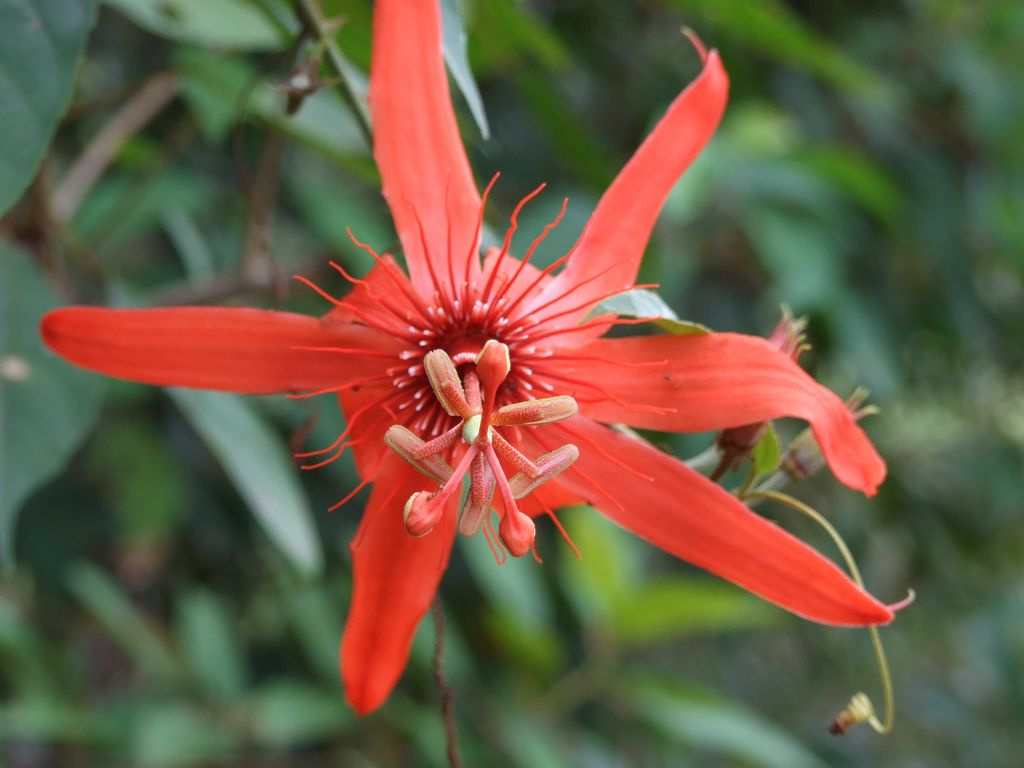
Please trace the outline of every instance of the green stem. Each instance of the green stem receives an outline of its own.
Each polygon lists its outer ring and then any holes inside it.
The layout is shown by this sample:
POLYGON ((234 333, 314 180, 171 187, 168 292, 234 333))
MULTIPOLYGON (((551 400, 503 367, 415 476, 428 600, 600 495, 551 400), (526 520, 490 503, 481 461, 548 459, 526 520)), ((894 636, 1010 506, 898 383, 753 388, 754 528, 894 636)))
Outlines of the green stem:
MULTIPOLYGON (((748 492, 745 498, 751 500, 761 499, 774 501, 789 507, 803 514, 821 526, 830 536, 839 550, 857 586, 864 590, 863 579, 850 550, 836 529, 817 510, 787 494, 771 490, 754 490, 748 492)), ((877 733, 884 734, 892 730, 894 719, 894 694, 887 659, 877 627, 867 626, 879 668, 883 690, 885 715, 884 721, 880 722, 874 713, 867 698, 869 713, 866 720, 877 733)))
POLYGON ((716 468, 719 462, 720 456, 719 449, 714 445, 712 445, 704 451, 684 461, 685 464, 691 469, 702 474, 707 475, 716 468))

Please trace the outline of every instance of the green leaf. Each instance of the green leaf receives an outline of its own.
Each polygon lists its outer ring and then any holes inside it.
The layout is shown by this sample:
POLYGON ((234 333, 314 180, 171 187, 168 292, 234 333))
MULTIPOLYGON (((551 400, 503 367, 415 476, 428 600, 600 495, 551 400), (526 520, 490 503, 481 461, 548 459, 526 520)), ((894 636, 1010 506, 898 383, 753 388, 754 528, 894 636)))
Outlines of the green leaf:
POLYGON ((624 681, 620 692, 636 714, 672 741, 691 748, 729 757, 744 764, 761 768, 824 768, 823 763, 793 738, 770 723, 743 709, 705 694, 674 688, 660 682, 635 680, 624 681))
POLYGON ((0 144, 0 213, 6 211, 18 198, 31 180, 54 134, 60 117, 64 114, 71 96, 76 70, 95 17, 95 0, 0 0, 0 125, 3 131, 3 140, 0 144))
POLYGON ((206 590, 197 590, 186 595, 179 603, 175 628, 179 647, 190 670, 205 692, 216 698, 227 699, 239 696, 245 690, 246 676, 243 651, 234 632, 233 623, 222 600, 215 594, 206 590))
POLYGON ((227 758, 238 748, 240 739, 222 724, 215 721, 206 713, 179 703, 147 706, 139 715, 137 726, 132 729, 133 764, 145 768, 175 768, 181 766, 199 766, 228 764, 227 758))
POLYGON ((102 399, 103 382, 101 378, 75 368, 54 357, 43 345, 38 332, 40 317, 61 302, 27 255, 0 239, 0 564, 8 565, 11 561, 16 513, 28 494, 59 471, 93 425, 102 399))
POLYGON ((253 51, 282 49, 292 38, 294 33, 276 23, 255 3, 245 0, 104 0, 110 5, 150 32, 168 38, 218 49, 253 51))
POLYGON ((256 72, 245 59, 239 56, 226 56, 191 48, 183 48, 175 53, 175 68, 181 78, 183 96, 195 114, 200 126, 209 139, 216 141, 222 140, 240 115, 258 119, 311 146, 343 164, 355 157, 362 158, 368 154, 368 148, 356 118, 335 89, 327 88, 318 91, 304 100, 301 108, 293 116, 286 113, 286 95, 270 83, 256 77, 256 72))
POLYGON ((241 397, 227 393, 168 388, 169 394, 218 460, 270 538, 299 570, 307 574, 317 574, 322 566, 322 555, 308 503, 297 477, 297 472, 281 440, 241 397))
POLYGON ((607 313, 614 313, 622 316, 638 318, 652 318, 654 324, 673 335, 707 334, 711 331, 705 326, 696 322, 680 320, 676 314, 656 292, 650 290, 635 288, 620 293, 603 300, 590 313, 596 315, 607 313))
POLYGON ((742 44, 782 61, 791 63, 854 93, 867 96, 888 99, 891 86, 885 77, 848 56, 841 48, 820 36, 793 11, 776 0, 764 0, 754 3, 743 0, 673 0, 671 4, 691 11, 733 44, 742 44))
POLYGON ((772 471, 778 466, 781 456, 781 450, 778 436, 771 424, 767 424, 751 454, 755 475, 765 475, 772 471))
POLYGON ((164 640, 157 634, 116 583, 104 572, 89 564, 81 563, 71 569, 67 586, 110 637, 114 639, 133 660, 143 674, 153 679, 167 683, 178 677, 177 665, 164 640))
POLYGON ((765 626, 774 623, 781 615, 776 609, 731 585, 687 577, 676 577, 636 587, 614 603, 610 624, 623 642, 630 644, 644 644, 689 634, 765 626))
POLYGON ((458 0, 441 0, 443 35, 443 56, 453 79, 466 101, 472 115, 484 139, 490 139, 489 127, 482 100, 470 67, 467 54, 467 35, 463 20, 464 9, 460 7, 458 0))
POLYGON ((277 747, 299 746, 335 736, 352 724, 353 718, 350 712, 341 702, 337 691, 326 691, 298 681, 282 680, 270 684, 250 695, 247 705, 250 729, 256 742, 277 747))

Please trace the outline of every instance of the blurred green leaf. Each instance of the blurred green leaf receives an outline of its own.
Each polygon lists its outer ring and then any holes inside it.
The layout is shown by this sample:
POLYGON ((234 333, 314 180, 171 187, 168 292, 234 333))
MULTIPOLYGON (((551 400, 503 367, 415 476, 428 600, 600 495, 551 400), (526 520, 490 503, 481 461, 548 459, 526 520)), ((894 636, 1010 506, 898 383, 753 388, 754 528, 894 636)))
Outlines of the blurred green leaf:
POLYGON ((829 225, 801 212, 765 204, 753 206, 744 213, 744 226, 759 257, 772 276, 779 295, 800 309, 824 307, 842 289, 843 283, 840 277, 843 258, 839 236, 829 225))
POLYGON ((112 507, 118 518, 119 543, 130 545, 140 543, 151 545, 165 542, 179 526, 185 506, 184 472, 161 434, 150 426, 135 419, 121 419, 106 424, 89 443, 84 452, 83 463, 90 480, 98 485, 107 503, 112 507))
POLYGON ((13 552, 13 539, 16 513, 30 492, 58 472, 92 426, 102 399, 102 379, 73 367, 57 359, 44 348, 39 333, 39 323, 42 316, 61 302, 28 257, 14 246, 0 239, 0 565, 9 565, 13 552))
POLYGON ((628 317, 639 318, 652 318, 653 324, 674 335, 710 334, 710 329, 696 322, 680 320, 676 314, 656 292, 647 289, 634 288, 612 296, 598 303, 591 312, 592 316, 607 313, 613 313, 628 317))
POLYGON ((169 394, 218 460, 270 538, 301 572, 314 575, 322 569, 322 554, 307 499, 297 478, 297 471, 280 437, 275 434, 241 397, 227 393, 168 388, 169 394))
POLYGON ((751 456, 753 464, 753 470, 756 475, 764 475, 772 471, 778 466, 781 456, 781 448, 777 434, 773 426, 769 423, 765 427, 757 443, 754 447, 751 456))
MULTIPOLYGON (((38 692, 13 698, 0 704, 0 747, 20 740, 69 744, 101 744, 109 740, 112 734, 111 723, 100 713, 91 710, 81 702, 68 699, 66 695, 38 692)), ((0 757, 5 753, 0 749, 0 757)))
POLYGON ((175 680, 179 674, 177 663, 163 638, 157 634, 146 619, 136 608, 118 585, 99 569, 86 563, 81 563, 71 568, 67 587, 110 637, 115 640, 132 659, 142 673, 153 680, 165 683, 175 680))
POLYGON ((76 213, 71 225, 76 235, 96 249, 110 249, 130 238, 143 236, 170 211, 196 214, 209 210, 215 199, 216 189, 210 182, 199 175, 178 170, 167 170, 155 174, 145 170, 138 173, 111 172, 100 181, 76 213))
POLYGON ((95 18, 96 0, 0 0, 0 123, 3 127, 3 139, 0 143, 0 214, 6 211, 18 198, 31 180, 69 103, 77 68, 95 18))
POLYGON ((205 134, 214 141, 222 140, 240 115, 254 117, 315 148, 342 164, 351 164, 354 158, 364 158, 369 151, 356 119, 335 89, 324 88, 306 98, 298 112, 292 115, 286 113, 286 94, 258 74, 245 59, 237 56, 224 56, 193 48, 182 48, 175 53, 175 67, 182 79, 182 91, 205 134))
POLYGON ((796 65, 854 93, 875 97, 887 97, 891 82, 878 73, 847 55, 841 48, 820 36, 787 6, 774 0, 759 0, 755 3, 744 0, 672 0, 673 5, 692 12, 716 28, 718 35, 733 42, 741 42, 773 58, 796 65))
POLYGON ((0 661, 3 661, 3 668, 8 671, 7 684, 17 690, 37 692, 46 690, 55 676, 45 657, 46 643, 25 617, 20 614, 16 607, 0 597, 0 661))
POLYGON ((544 626, 551 621, 551 607, 545 591, 539 565, 530 558, 508 558, 500 567, 481 535, 460 541, 462 554, 476 582, 492 603, 521 621, 533 626, 544 626))
POLYGON ((746 765, 762 768, 824 768, 824 764, 797 741, 774 725, 734 705, 707 695, 672 687, 661 681, 622 680, 619 693, 637 715, 669 739, 690 749, 725 756, 746 765))
POLYGON ((902 191, 890 172, 879 166, 863 155, 840 147, 815 147, 796 153, 795 160, 832 182, 854 201, 886 224, 894 225, 904 211, 905 201, 902 191))
POLYGON ((443 37, 443 54, 452 78, 461 92, 482 135, 485 140, 490 138, 490 132, 482 100, 468 60, 466 47, 467 37, 463 20, 464 9, 459 7, 459 0, 440 0, 442 15, 443 37))
POLYGON ((177 640, 183 659, 204 691, 216 699, 229 699, 237 697, 244 691, 246 683, 245 653, 237 638, 232 620, 222 600, 214 593, 207 590, 196 590, 183 596, 179 602, 175 625, 177 640))
POLYGON ((581 554, 581 558, 563 558, 560 563, 564 580, 578 609, 590 620, 605 619, 610 614, 614 602, 627 593, 634 580, 635 565, 627 534, 590 507, 579 507, 561 513, 568 534, 581 554))
POLYGON ((250 730, 257 742, 276 747, 296 747, 327 739, 338 735, 355 722, 354 718, 335 690, 324 690, 297 680, 281 680, 269 684, 250 694, 246 702, 250 730))
POLYGON ((281 49, 291 41, 294 32, 284 29, 262 10, 258 4, 244 0, 103 0, 152 33, 165 37, 218 49, 259 51, 281 49))
POLYGON ((283 599, 293 631, 310 665, 317 670, 323 680, 333 682, 337 687, 340 681, 338 671, 338 648, 342 634, 343 602, 340 597, 341 590, 332 590, 330 585, 319 583, 299 587, 288 585, 283 599))
POLYGON ((201 231, 187 211, 172 207, 162 215, 163 227, 184 265, 189 280, 195 283, 211 280, 216 273, 214 257, 201 231))
POLYGON ((781 613, 764 602, 729 584, 698 578, 677 576, 638 585, 615 601, 609 623, 621 641, 632 645, 663 641, 670 638, 704 632, 745 629, 770 625, 778 621, 781 613))
POLYGON ((175 768, 190 766, 218 764, 236 751, 240 740, 232 731, 205 712, 180 703, 146 705, 138 714, 138 722, 132 733, 133 764, 145 768, 175 768))

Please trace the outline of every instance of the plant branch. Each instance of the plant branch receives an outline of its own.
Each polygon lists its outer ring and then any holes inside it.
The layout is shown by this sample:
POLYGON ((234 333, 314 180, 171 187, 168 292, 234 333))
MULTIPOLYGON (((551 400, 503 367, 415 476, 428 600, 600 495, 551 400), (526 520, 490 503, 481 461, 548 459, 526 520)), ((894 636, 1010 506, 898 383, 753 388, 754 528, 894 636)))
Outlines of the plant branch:
POLYGON ((442 714, 447 740, 447 753, 451 768, 460 768, 461 763, 458 751, 457 731, 454 715, 454 692, 448 684, 444 674, 443 662, 445 645, 445 627, 442 604, 439 597, 435 597, 432 608, 436 640, 433 667, 434 681, 441 695, 442 714))
POLYGON ((178 87, 177 79, 172 73, 164 72, 152 77, 120 108, 92 139, 70 168, 62 181, 53 193, 51 208, 53 220, 61 226, 70 220, 89 191, 103 174, 127 140, 163 110, 176 94, 178 87))
POLYGON ((371 124, 371 119, 365 103, 355 83, 357 72, 341 51, 336 42, 333 33, 329 31, 316 0, 292 0, 295 12, 305 29, 312 33, 316 41, 324 45, 329 63, 337 76, 341 94, 350 108, 369 147, 373 147, 371 124))

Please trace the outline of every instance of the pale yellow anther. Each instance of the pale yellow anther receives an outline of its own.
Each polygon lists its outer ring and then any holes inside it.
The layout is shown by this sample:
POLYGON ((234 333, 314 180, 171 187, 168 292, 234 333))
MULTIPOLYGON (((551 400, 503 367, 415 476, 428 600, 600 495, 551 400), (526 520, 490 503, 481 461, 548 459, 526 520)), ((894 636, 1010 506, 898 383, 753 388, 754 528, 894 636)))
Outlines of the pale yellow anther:
POLYGON ((470 415, 471 410, 456 368, 450 357, 444 350, 436 349, 424 355, 423 364, 430 385, 438 401, 449 415, 464 418, 470 415))
POLYGON ((404 426, 400 425, 394 425, 386 431, 384 438, 385 442, 393 451, 423 474, 440 483, 444 483, 451 477, 452 469, 439 455, 423 455, 420 449, 425 445, 424 441, 404 426))
POLYGON ((570 467, 579 458, 579 450, 575 445, 567 444, 538 458, 534 463, 538 471, 535 476, 522 472, 518 473, 509 479, 509 484, 515 499, 521 499, 532 492, 541 485, 570 467))
POLYGON ((526 426, 546 424, 561 421, 575 416, 578 412, 578 405, 572 397, 563 395, 554 397, 531 400, 508 404, 498 409, 494 415, 493 422, 496 426, 526 426))

